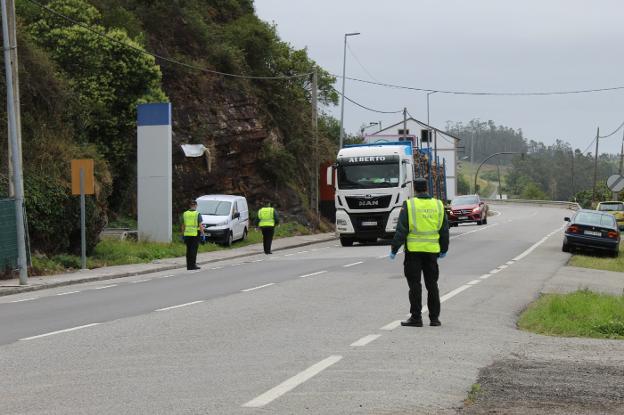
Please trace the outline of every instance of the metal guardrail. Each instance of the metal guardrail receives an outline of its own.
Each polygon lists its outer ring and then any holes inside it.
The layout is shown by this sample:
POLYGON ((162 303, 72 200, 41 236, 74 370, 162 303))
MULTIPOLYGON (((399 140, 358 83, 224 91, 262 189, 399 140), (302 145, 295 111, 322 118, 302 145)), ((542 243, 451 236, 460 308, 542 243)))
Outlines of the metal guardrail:
POLYGON ((501 203, 502 204, 530 204, 542 206, 558 206, 573 210, 578 210, 582 208, 577 202, 565 201, 539 200, 513 199, 482 199, 491 204, 501 203))

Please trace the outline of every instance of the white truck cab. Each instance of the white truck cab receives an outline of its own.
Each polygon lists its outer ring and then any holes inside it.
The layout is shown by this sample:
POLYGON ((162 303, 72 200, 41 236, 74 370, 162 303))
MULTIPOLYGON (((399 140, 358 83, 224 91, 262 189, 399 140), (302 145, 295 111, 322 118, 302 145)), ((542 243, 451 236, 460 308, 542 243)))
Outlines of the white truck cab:
POLYGON ((355 242, 375 242, 378 238, 391 239, 395 233, 401 207, 404 201, 413 195, 413 153, 411 142, 407 142, 382 143, 346 146, 338 152, 336 164, 328 169, 327 182, 335 187, 336 225, 336 232, 343 246, 350 246, 355 242))

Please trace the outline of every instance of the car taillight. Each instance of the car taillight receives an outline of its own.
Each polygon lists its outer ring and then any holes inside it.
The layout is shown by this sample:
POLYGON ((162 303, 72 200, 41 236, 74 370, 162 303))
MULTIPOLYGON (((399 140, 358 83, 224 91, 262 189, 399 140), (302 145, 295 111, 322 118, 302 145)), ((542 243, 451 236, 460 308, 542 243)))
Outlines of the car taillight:
POLYGON ((609 231, 607 235, 609 239, 610 238, 613 239, 617 239, 618 235, 618 232, 613 231, 609 231))
POLYGON ((579 233, 579 229, 576 225, 572 225, 568 227, 567 232, 572 233, 579 233))

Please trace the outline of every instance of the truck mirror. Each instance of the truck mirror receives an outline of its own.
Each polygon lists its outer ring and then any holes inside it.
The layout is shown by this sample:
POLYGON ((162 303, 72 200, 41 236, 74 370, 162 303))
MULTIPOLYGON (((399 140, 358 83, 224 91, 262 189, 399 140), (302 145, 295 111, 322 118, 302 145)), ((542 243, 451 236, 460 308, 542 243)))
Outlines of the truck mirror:
POLYGON ((334 167, 332 166, 328 166, 326 172, 326 184, 329 186, 333 186, 334 167))

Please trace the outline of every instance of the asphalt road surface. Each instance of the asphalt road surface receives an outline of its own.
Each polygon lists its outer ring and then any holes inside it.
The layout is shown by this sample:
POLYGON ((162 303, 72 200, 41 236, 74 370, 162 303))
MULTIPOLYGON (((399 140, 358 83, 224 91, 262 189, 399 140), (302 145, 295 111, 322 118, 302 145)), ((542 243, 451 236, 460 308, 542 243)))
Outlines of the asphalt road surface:
POLYGON ((460 407, 479 371, 518 342, 513 330, 517 313, 537 295, 541 286, 569 257, 560 252, 562 220, 570 212, 559 208, 496 206, 497 216, 490 217, 488 226, 464 225, 452 229, 449 255, 440 261, 441 275, 439 283, 442 297, 442 327, 407 328, 398 326, 408 313, 407 285, 402 275, 402 255, 393 261, 388 258, 389 246, 381 244, 343 248, 335 242, 228 261, 196 271, 179 270, 28 293, 0 298, 0 414, 256 414, 440 413, 460 407))

